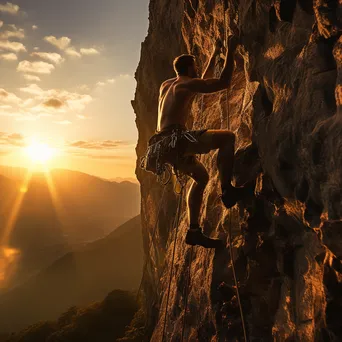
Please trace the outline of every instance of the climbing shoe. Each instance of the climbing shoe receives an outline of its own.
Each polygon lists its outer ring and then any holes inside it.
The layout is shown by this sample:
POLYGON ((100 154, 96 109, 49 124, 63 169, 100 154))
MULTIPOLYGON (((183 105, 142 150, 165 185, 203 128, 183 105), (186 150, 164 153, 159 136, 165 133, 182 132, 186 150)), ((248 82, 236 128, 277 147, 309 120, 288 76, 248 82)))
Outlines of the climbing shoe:
POLYGON ((214 238, 209 238, 208 236, 204 235, 201 229, 189 229, 186 235, 186 239, 185 240, 186 244, 193 246, 197 245, 201 246, 205 248, 220 248, 224 246, 222 240, 214 238))
POLYGON ((232 187, 228 189, 223 189, 221 196, 220 196, 223 203, 227 209, 232 208, 237 202, 252 196, 254 195, 255 182, 249 182, 251 183, 247 183, 244 187, 232 187))

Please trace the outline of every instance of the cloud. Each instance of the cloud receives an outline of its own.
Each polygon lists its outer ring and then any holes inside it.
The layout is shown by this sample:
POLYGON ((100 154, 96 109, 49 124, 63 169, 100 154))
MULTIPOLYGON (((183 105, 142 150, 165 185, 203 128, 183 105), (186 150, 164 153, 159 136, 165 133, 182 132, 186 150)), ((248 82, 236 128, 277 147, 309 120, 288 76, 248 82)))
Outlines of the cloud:
POLYGON ((133 159, 133 158, 129 156, 115 155, 103 155, 87 154, 83 154, 84 157, 86 157, 94 159, 112 160, 128 160, 133 159))
POLYGON ((31 56, 38 57, 42 59, 46 60, 53 63, 58 64, 62 63, 64 60, 62 56, 60 54, 56 53, 38 52, 33 52, 31 55, 31 56))
POLYGON ((7 39, 12 38, 16 38, 21 39, 25 38, 25 35, 24 30, 20 29, 19 31, 7 31, 9 30, 0 33, 0 39, 6 40, 7 39))
POLYGON ((0 28, 3 26, 4 22, 0 20, 0 28))
POLYGON ((39 82, 42 80, 37 76, 26 74, 25 74, 23 75, 26 80, 35 82, 39 82))
POLYGON ((0 144, 3 145, 22 146, 26 145, 25 144, 25 139, 23 135, 19 133, 14 133, 10 134, 2 132, 0 132, 0 144))
POLYGON ((13 104, 19 104, 21 101, 21 99, 13 93, 10 93, 5 90, 6 89, 0 88, 0 104, 4 104, 2 103, 8 104, 12 103, 13 104))
MULTIPOLYGON (((72 115, 72 117, 76 119, 77 115, 81 115, 86 106, 94 100, 91 95, 74 92, 70 92, 63 89, 43 89, 35 83, 33 83, 26 86, 19 88, 20 92, 24 93, 21 98, 14 94, 9 92, 4 89, 0 89, 0 116, 7 116, 15 118, 15 120, 36 120, 41 117, 61 115, 61 114, 72 115)), ((24 74, 23 77, 30 77, 33 75, 24 74)), ((70 116, 65 118, 66 120, 71 121, 70 116)), ((58 116, 59 121, 63 121, 59 118, 58 116)))
POLYGON ((20 8, 19 6, 9 2, 5 3, 7 4, 0 4, 0 12, 8 13, 14 15, 18 13, 20 8))
POLYGON ((114 84, 118 81, 123 80, 129 80, 133 78, 134 77, 129 74, 120 74, 116 79, 114 78, 108 79, 105 81, 100 81, 96 83, 97 88, 98 87, 102 87, 108 84, 114 84))
POLYGON ((79 86, 78 85, 77 89, 83 92, 89 92, 90 90, 90 89, 89 85, 84 84, 79 86))
POLYGON ((47 36, 43 39, 47 42, 53 45, 59 49, 65 51, 65 52, 68 56, 80 58, 82 55, 86 56, 97 55, 101 53, 96 49, 94 48, 81 48, 79 52, 74 46, 71 46, 71 40, 70 38, 65 36, 58 38, 54 36, 47 36))
POLYGON ((129 143, 125 141, 106 140, 104 141, 90 141, 78 140, 80 141, 76 141, 69 144, 70 147, 73 147, 81 149, 102 150, 114 149, 125 145, 129 145, 129 143))
POLYGON ((49 107, 58 109, 64 106, 66 104, 64 103, 60 100, 56 98, 52 98, 50 99, 49 99, 42 104, 46 107, 49 107))
POLYGON ((67 48, 65 51, 66 54, 72 57, 76 57, 80 58, 81 56, 81 54, 73 47, 69 47, 71 48, 67 48))
POLYGON ((91 96, 86 94, 73 93, 63 90, 50 90, 45 94, 51 98, 57 99, 63 103, 70 109, 76 111, 82 111, 88 103, 89 103, 93 100, 91 96))
POLYGON ((20 91, 34 95, 40 95, 44 92, 42 88, 35 84, 30 84, 28 87, 20 88, 20 91))
POLYGON ((20 98, 14 94, 10 93, 3 89, 0 89, 0 116, 5 116, 13 118, 17 121, 29 121, 36 120, 40 117, 52 114, 36 111, 34 110, 34 106, 36 106, 38 102, 34 99, 36 95, 28 99, 24 100, 20 98))
POLYGON ((36 25, 32 25, 32 30, 37 30, 38 28, 38 26, 36 25))
POLYGON ((11 140, 24 140, 24 138, 22 134, 16 133, 11 133, 13 134, 9 134, 8 137, 11 140))
POLYGON ((50 74, 55 68, 55 66, 51 64, 44 62, 30 62, 26 60, 25 61, 21 61, 18 65, 17 70, 19 72, 31 73, 44 74, 50 74))
POLYGON ((5 156, 11 153, 9 152, 11 151, 6 150, 0 150, 0 156, 5 156))
POLYGON ((61 50, 65 50, 68 46, 69 48, 70 42, 71 44, 71 39, 67 37, 56 38, 55 36, 48 36, 44 37, 44 40, 60 49, 61 50))
POLYGON ((121 74, 120 73, 119 78, 124 79, 129 79, 133 77, 129 74, 121 74))
POLYGON ((8 30, 1 32, 0 33, 0 39, 2 40, 6 40, 10 38, 16 38, 21 39, 25 38, 25 31, 22 29, 16 27, 16 25, 7 25, 13 30, 8 30))
POLYGON ((100 54, 100 52, 94 48, 81 48, 80 51, 81 54, 84 55, 96 55, 100 54))
POLYGON ((19 52, 24 51, 25 53, 26 49, 25 46, 21 43, 17 42, 13 42, 6 40, 0 40, 0 50, 6 50, 15 52, 19 52))
POLYGON ((8 61, 16 61, 18 58, 16 54, 12 53, 8 53, 6 54, 2 54, 0 55, 0 59, 8 61))
POLYGON ((112 79, 108 79, 105 81, 100 81, 96 83, 97 88, 98 87, 102 87, 108 84, 113 84, 117 81, 113 78, 112 79))
POLYGON ((42 115, 33 115, 29 113, 30 114, 22 114, 16 115, 16 119, 14 120, 19 121, 37 121, 37 120, 40 116, 44 116, 42 115))
POLYGON ((71 110, 77 112, 81 112, 85 107, 89 103, 94 99, 90 95, 77 93, 69 92, 65 90, 56 89, 44 90, 36 84, 31 84, 26 87, 20 88, 20 91, 30 94, 35 96, 26 105, 31 107, 31 111, 38 113, 45 113, 53 114, 53 112, 66 112, 67 110, 71 110))
POLYGON ((69 148, 68 153, 74 156, 79 157, 96 159, 109 160, 115 160, 130 161, 135 162, 135 156, 131 156, 126 154, 125 155, 115 154, 109 154, 105 152, 107 151, 94 151, 92 154, 90 151, 77 149, 76 151, 75 149, 71 150, 69 148))

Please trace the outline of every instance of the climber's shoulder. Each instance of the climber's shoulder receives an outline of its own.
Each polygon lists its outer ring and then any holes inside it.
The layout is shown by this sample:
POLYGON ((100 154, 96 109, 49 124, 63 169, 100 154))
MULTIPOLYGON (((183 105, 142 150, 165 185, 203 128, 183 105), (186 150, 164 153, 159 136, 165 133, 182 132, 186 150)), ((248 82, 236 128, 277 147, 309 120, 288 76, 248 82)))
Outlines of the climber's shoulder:
POLYGON ((176 79, 177 78, 171 78, 173 79, 169 79, 163 82, 160 87, 159 92, 159 96, 163 96, 167 91, 176 79))
POLYGON ((174 78, 168 79, 163 82, 160 87, 160 90, 164 89, 164 88, 169 86, 177 79, 176 77, 174 78))

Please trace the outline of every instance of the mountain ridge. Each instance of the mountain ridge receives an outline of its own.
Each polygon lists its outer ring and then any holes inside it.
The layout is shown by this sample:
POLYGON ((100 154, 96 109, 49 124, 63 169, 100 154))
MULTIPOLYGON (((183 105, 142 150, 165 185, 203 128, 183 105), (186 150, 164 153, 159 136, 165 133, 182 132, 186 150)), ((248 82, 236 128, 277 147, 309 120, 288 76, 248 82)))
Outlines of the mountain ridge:
POLYGON ((103 238, 88 244, 75 251, 69 252, 41 271, 25 283, 0 297, 0 332, 7 332, 16 331, 41 320, 48 320, 55 319, 70 306, 83 306, 102 299, 114 289, 133 291, 137 289, 141 281, 143 256, 141 224, 141 217, 139 215, 131 219, 103 238))
MULTIPOLYGON (((115 183, 75 171, 59 171, 51 172, 48 176, 42 173, 34 174, 28 184, 23 183, 27 170, 21 169, 15 169, 5 177, 0 170, 0 237, 3 248, 11 248, 17 250, 21 256, 19 262, 12 266, 17 268, 15 274, 5 286, 10 287, 25 280, 63 254, 87 243, 105 236, 117 227, 138 214, 140 210, 140 195, 138 185, 131 183, 115 183), (12 211, 14 212, 18 209, 17 214, 12 221, 12 211)), ((3 259, 0 252, 0 267, 3 259)), ((1 284, 3 290, 5 285, 1 284)))

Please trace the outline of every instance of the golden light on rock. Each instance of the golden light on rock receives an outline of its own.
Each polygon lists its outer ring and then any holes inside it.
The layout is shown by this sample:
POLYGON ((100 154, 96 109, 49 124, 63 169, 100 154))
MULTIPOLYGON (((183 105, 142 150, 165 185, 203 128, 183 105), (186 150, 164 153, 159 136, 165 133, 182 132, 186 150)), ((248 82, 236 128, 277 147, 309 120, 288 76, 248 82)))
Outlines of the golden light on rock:
POLYGON ((284 53, 285 49, 281 44, 277 44, 277 45, 271 47, 265 52, 264 57, 267 59, 274 60, 279 57, 284 53))

